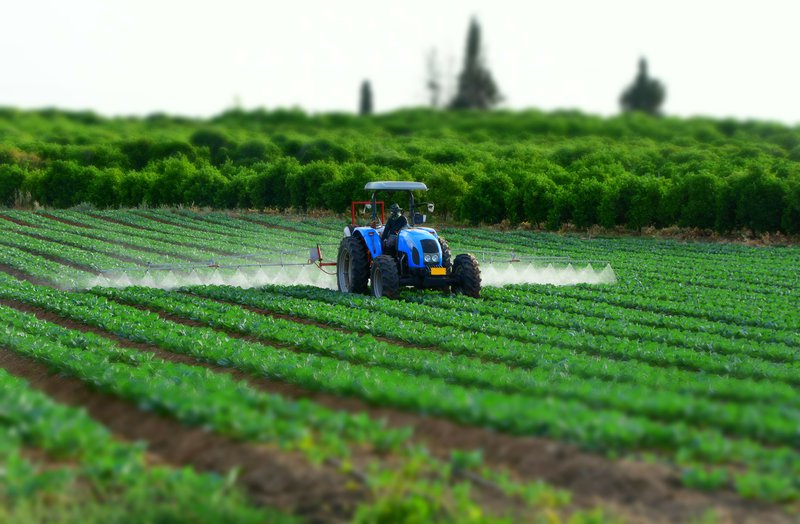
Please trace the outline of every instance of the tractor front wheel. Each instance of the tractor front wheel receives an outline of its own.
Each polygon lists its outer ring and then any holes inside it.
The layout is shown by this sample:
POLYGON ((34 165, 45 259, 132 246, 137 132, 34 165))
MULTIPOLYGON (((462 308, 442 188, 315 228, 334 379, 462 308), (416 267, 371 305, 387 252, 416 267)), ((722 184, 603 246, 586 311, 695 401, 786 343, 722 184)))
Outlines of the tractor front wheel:
POLYGON ((343 238, 340 244, 337 260, 337 282, 339 291, 347 293, 366 293, 368 289, 369 269, 369 262, 367 256, 366 246, 362 238, 353 236, 343 238))
POLYGON ((445 239, 439 236, 438 241, 440 245, 442 253, 441 266, 445 268, 449 272, 452 267, 451 256, 451 251, 445 239))
POLYGON ((399 277, 397 265, 395 261, 391 256, 386 255, 382 255, 375 258, 373 262, 371 279, 372 281, 372 295, 377 298, 384 296, 390 298, 394 298, 397 294, 399 287, 399 277))
POLYGON ((452 269, 452 276, 454 283, 450 286, 453 293, 466 295, 475 298, 480 298, 481 281, 480 268, 477 260, 472 254, 459 254, 454 258, 452 269))

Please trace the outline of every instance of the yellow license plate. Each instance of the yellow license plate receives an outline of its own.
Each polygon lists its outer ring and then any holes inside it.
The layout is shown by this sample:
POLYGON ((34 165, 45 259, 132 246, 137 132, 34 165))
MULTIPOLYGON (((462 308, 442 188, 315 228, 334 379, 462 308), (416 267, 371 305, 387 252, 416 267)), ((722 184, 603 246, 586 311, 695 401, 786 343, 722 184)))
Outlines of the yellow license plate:
POLYGON ((430 268, 430 274, 433 276, 441 276, 446 275, 446 269, 443 267, 434 267, 430 268))

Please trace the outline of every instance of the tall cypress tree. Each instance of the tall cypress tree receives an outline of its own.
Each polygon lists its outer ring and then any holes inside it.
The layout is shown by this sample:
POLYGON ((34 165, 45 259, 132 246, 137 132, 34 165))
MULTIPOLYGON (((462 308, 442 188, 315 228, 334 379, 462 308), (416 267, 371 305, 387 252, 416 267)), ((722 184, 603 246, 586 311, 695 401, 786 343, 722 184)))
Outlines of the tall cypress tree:
POLYGON ((501 101, 502 97, 488 69, 484 63, 481 42, 481 31, 477 20, 473 18, 468 29, 464 67, 458 78, 458 89, 453 99, 450 103, 450 109, 479 109, 484 110, 489 109, 501 101))
POLYGON ((359 114, 363 116, 365 115, 369 115, 373 113, 373 99, 371 86, 369 80, 364 80, 361 86, 360 93, 359 114))
POLYGON ((647 62, 645 58, 641 58, 639 62, 639 71, 632 85, 625 89, 620 98, 620 104, 623 112, 639 111, 654 115, 659 115, 661 111, 660 108, 666 96, 666 91, 663 85, 659 81, 648 76, 647 66, 647 62))

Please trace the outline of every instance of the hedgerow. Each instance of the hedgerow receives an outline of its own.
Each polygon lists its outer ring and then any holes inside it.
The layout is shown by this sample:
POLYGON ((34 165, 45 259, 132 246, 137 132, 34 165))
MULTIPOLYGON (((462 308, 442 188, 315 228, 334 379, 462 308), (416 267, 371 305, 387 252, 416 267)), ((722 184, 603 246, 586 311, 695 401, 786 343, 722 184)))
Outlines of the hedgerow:
POLYGON ((800 231, 800 130, 774 123, 732 120, 655 118, 635 114, 603 118, 572 112, 436 112, 419 108, 363 118, 345 114, 308 115, 300 111, 229 111, 206 121, 164 116, 106 119, 90 113, 52 110, 30 111, 0 110, 0 205, 11 205, 22 194, 46 206, 67 207, 86 202, 101 208, 147 205, 195 205, 219 208, 325 208, 343 213, 353 198, 364 198, 363 183, 377 178, 428 181, 441 214, 471 223, 524 222, 558 228, 567 222, 583 229, 597 225, 630 228, 680 226, 713 229, 795 233, 800 231))

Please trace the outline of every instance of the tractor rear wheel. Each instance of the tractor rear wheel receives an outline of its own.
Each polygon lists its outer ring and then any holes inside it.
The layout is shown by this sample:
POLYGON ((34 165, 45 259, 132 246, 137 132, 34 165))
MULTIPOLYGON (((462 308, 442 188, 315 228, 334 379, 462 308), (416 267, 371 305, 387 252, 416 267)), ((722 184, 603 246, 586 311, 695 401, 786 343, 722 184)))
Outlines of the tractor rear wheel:
POLYGON ((368 291, 369 267, 369 262, 367 256, 366 246, 362 238, 351 236, 342 239, 337 258, 337 282, 339 291, 347 293, 359 293, 363 294, 368 291))
POLYGON ((453 293, 466 295, 475 298, 480 298, 481 281, 480 268, 477 260, 472 254, 460 254, 455 257, 452 268, 452 277, 455 282, 450 286, 453 293))
POLYGON ((438 241, 440 245, 442 253, 441 266, 449 271, 452 267, 452 263, 451 258, 452 258, 451 251, 448 244, 445 239, 439 236, 438 241))
POLYGON ((374 259, 371 278, 372 282, 372 295, 377 298, 384 296, 390 298, 394 298, 397 294, 399 287, 399 277, 397 265, 395 261, 391 256, 385 255, 381 255, 374 259))

